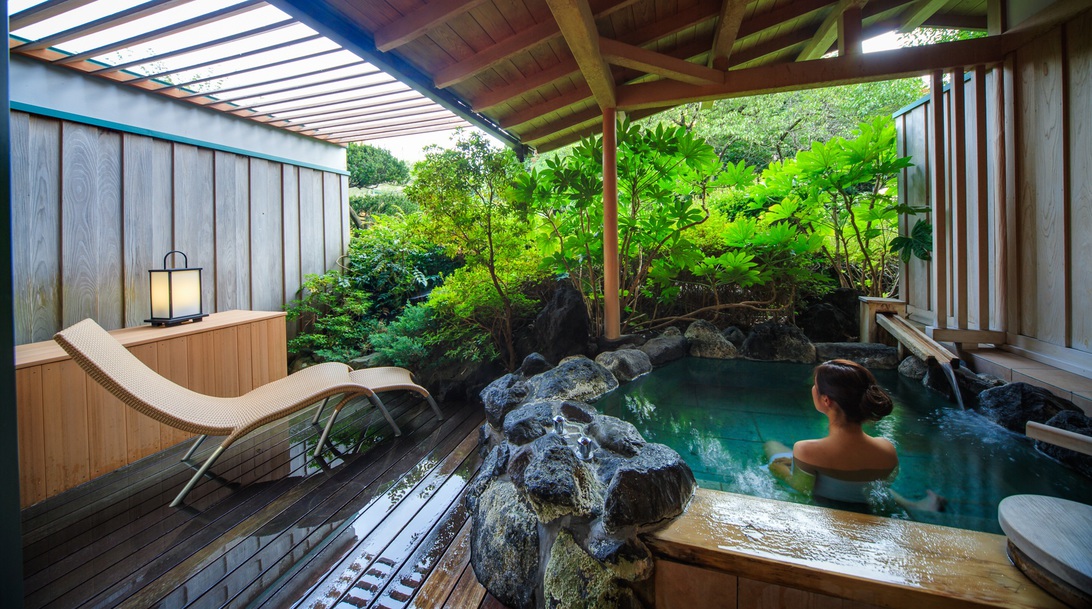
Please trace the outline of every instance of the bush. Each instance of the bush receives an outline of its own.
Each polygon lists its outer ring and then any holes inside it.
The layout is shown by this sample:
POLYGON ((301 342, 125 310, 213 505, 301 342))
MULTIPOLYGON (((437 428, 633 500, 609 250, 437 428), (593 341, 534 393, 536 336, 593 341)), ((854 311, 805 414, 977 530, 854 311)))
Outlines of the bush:
POLYGON ((400 190, 382 190, 372 194, 350 195, 349 200, 350 206, 357 214, 374 216, 381 215, 404 215, 418 211, 419 206, 406 197, 400 190))

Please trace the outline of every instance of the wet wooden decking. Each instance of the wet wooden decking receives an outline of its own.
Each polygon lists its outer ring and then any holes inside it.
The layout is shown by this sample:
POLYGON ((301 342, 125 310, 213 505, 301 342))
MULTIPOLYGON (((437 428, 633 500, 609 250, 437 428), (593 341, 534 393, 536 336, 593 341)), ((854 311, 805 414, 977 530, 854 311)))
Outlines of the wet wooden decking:
MULTIPOLYGON (((499 607, 477 582, 468 564, 468 519, 460 496, 478 469, 477 430, 484 418, 481 406, 446 404, 442 423, 416 395, 384 396, 405 435, 395 438, 380 416, 365 405, 345 409, 333 436, 340 456, 326 450, 324 463, 309 458, 318 436, 309 411, 272 425, 235 444, 213 468, 217 478, 203 480, 189 496, 183 510, 167 506, 193 471, 179 460, 188 445, 177 446, 22 511, 26 607, 499 607)), ((194 459, 202 459, 215 445, 211 438, 194 459)))

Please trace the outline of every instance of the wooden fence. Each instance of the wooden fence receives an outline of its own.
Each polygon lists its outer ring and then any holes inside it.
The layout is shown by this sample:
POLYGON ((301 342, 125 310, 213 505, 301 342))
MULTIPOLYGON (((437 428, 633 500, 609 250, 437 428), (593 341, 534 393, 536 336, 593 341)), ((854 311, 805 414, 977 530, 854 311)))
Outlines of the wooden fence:
MULTIPOLYGON (((906 171, 900 183, 900 198, 906 203, 932 206, 934 254, 932 263, 913 261, 907 267, 903 292, 912 318, 933 328, 952 342, 1006 343, 1007 348, 1073 372, 1092 375, 1092 245, 1092 69, 1092 14, 1086 13, 1011 52, 1001 66, 971 66, 951 73, 956 86, 897 116, 900 153, 912 156, 915 166, 906 171)), ((935 91, 941 75, 932 75, 935 91)))
POLYGON ((203 302, 205 313, 235 309, 277 310, 294 298, 305 275, 331 269, 348 246, 348 178, 338 174, 20 112, 11 112, 15 318, 17 344, 47 340, 60 329, 90 316, 107 329, 139 325, 149 316, 148 269, 161 267, 164 254, 173 249, 185 251, 191 266, 203 267, 203 302))

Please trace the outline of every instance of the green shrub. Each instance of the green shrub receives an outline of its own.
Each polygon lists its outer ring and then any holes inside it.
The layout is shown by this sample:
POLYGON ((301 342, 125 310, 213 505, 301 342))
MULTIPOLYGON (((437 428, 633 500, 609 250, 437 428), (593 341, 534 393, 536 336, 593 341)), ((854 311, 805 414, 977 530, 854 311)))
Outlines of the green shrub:
POLYGON ((350 195, 349 200, 350 206, 357 214, 374 216, 381 215, 401 215, 413 213, 418 210, 419 206, 406 197, 401 190, 381 190, 371 194, 350 195))

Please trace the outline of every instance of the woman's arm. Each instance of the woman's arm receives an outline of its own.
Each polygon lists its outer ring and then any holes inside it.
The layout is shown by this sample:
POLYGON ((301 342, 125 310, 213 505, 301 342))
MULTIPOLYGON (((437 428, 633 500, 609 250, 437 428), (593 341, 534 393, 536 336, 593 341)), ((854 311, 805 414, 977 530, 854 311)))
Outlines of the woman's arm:
POLYGON ((799 467, 794 467, 791 457, 781 457, 771 461, 769 468, 770 472, 777 478, 785 483, 796 491, 806 494, 811 494, 815 481, 815 476, 799 467))

